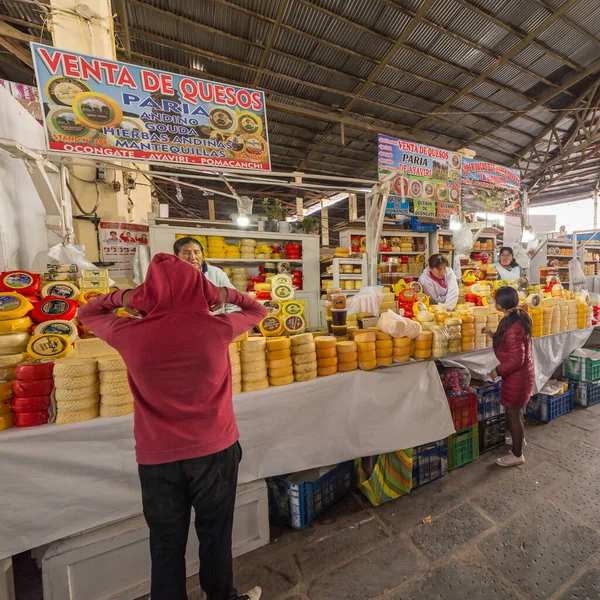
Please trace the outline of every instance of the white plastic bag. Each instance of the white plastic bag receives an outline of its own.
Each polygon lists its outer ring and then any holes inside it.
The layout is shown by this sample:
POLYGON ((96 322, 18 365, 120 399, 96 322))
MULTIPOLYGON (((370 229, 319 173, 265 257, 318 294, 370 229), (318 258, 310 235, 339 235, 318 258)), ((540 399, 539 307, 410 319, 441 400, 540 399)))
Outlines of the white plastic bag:
POLYGON ((391 335, 392 337, 397 338, 407 337, 413 339, 417 338, 421 334, 422 330, 420 323, 396 314, 392 311, 388 311, 380 316, 377 325, 380 330, 391 335))
POLYGON ((530 256, 528 251, 519 244, 516 244, 513 249, 513 254, 514 258, 519 265, 522 271, 530 268, 530 256))
POLYGON ((571 284, 576 285, 584 285, 586 282, 586 277, 580 263, 578 259, 572 259, 569 263, 569 278, 571 284))
POLYGON ((383 288, 380 286, 364 286, 358 293, 347 300, 347 314, 367 313, 378 317, 380 313, 380 307, 384 299, 383 292, 383 288))
POLYGON ((471 230, 467 227, 463 225, 461 228, 453 232, 453 244, 456 256, 465 256, 469 254, 473 246, 473 235, 471 230))
POLYGON ((133 265, 133 269, 134 275, 133 280, 136 285, 141 285, 144 281, 150 262, 150 248, 146 245, 137 245, 133 265))

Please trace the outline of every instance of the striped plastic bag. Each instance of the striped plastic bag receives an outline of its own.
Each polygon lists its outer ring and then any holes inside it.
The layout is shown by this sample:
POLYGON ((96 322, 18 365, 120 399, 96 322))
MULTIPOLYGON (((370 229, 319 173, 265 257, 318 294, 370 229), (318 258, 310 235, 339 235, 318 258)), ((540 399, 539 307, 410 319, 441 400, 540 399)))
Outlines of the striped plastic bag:
POLYGON ((356 459, 355 464, 356 475, 359 489, 369 500, 373 506, 378 506, 407 494, 412 490, 412 449, 406 449, 390 453, 384 454, 378 456, 373 468, 369 468, 369 462, 373 459, 356 459))

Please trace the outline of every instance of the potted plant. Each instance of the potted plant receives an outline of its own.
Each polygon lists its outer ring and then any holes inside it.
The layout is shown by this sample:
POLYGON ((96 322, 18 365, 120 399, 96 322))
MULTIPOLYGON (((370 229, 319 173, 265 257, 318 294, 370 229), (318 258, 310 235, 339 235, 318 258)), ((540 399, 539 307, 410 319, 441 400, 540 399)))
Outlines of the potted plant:
POLYGON ((272 201, 268 198, 263 198, 261 205, 265 211, 266 216, 265 227, 265 231, 272 232, 277 232, 279 229, 279 222, 285 219, 286 214, 286 210, 279 198, 272 201))
POLYGON ((306 234, 314 234, 318 235, 320 230, 320 219, 317 217, 305 217, 299 224, 302 231, 306 234))

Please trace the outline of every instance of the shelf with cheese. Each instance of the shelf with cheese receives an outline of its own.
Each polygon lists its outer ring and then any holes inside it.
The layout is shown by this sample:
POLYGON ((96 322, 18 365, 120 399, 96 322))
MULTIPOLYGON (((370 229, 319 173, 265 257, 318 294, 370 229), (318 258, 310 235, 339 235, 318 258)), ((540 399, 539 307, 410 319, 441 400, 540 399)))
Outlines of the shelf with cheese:
POLYGON ((330 265, 325 268, 325 272, 321 274, 321 292, 323 293, 328 289, 338 289, 348 295, 356 293, 364 286, 368 286, 368 271, 367 256, 364 252, 360 258, 350 258, 334 257, 330 265))

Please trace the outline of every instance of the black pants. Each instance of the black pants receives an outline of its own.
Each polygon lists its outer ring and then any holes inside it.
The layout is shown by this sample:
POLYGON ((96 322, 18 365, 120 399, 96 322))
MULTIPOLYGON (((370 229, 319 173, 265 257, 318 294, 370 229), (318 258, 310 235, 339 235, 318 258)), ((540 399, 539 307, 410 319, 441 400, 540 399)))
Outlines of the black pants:
POLYGON ((156 465, 139 465, 139 475, 141 484, 144 515, 150 531, 150 547, 152 564, 151 581, 151 600, 187 600, 185 557, 192 506, 195 512, 195 527, 199 539, 200 583, 209 600, 230 600, 236 598, 237 592, 233 585, 232 533, 238 471, 238 466, 241 459, 241 446, 237 443, 227 449, 209 456, 156 465))

